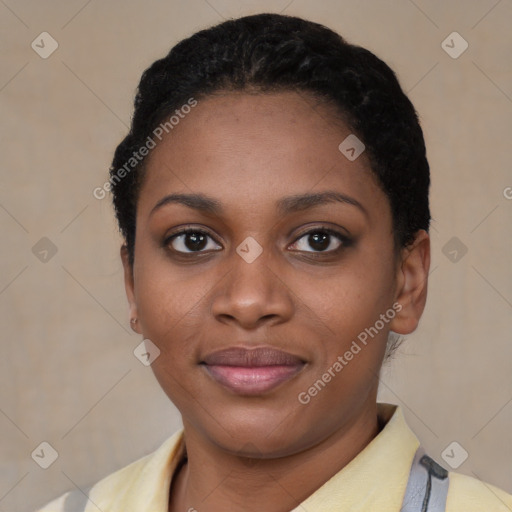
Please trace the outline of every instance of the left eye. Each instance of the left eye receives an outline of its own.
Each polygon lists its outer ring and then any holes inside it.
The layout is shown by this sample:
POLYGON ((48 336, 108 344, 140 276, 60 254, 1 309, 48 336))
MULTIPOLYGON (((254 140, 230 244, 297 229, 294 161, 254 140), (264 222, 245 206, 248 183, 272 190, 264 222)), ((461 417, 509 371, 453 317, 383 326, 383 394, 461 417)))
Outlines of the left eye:
POLYGON ((219 246, 213 242, 214 247, 208 247, 208 239, 214 241, 207 232, 195 229, 196 230, 188 230, 182 231, 171 236, 166 242, 166 244, 170 244, 175 251, 185 253, 201 252, 207 250, 215 250, 219 246))
POLYGON ((334 231, 325 229, 317 229, 317 230, 306 233, 299 238, 293 245, 296 250, 308 252, 332 252, 336 250, 341 246, 347 244, 347 238, 343 235, 334 231))

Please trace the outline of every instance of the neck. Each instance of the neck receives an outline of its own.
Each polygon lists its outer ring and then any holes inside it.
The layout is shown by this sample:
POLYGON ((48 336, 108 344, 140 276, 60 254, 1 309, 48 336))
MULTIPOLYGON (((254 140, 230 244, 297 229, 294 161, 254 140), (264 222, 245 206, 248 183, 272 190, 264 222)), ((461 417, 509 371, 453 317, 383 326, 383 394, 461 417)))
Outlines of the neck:
POLYGON ((210 442, 184 421, 188 461, 185 462, 173 480, 169 508, 169 512, 182 511, 221 512, 227 510, 243 510, 249 512, 261 512, 261 504, 265 503, 265 512, 280 512, 284 510, 292 510, 344 467, 374 439, 382 427, 377 416, 376 406, 367 410, 350 424, 335 432, 320 443, 303 451, 285 457, 264 459, 248 459, 229 453, 210 442))

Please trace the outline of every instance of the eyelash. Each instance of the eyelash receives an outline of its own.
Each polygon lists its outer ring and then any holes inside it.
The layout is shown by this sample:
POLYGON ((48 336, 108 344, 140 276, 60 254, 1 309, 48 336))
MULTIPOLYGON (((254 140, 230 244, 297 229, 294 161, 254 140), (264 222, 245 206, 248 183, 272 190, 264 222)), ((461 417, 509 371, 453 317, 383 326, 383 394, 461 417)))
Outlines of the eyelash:
MULTIPOLYGON (((322 251, 296 251, 298 252, 302 252, 321 255, 324 254, 335 254, 339 252, 344 248, 351 246, 353 242, 349 237, 331 228, 322 226, 316 226, 314 228, 304 232, 297 236, 292 244, 293 245, 306 236, 316 233, 324 233, 336 238, 340 242, 340 246, 334 250, 322 251)), ((212 251, 194 251, 185 252, 179 251, 169 248, 172 241, 180 236, 190 234, 197 234, 204 235, 208 237, 218 244, 214 239, 209 232, 199 228, 187 228, 172 234, 164 239, 163 244, 164 247, 169 249, 175 254, 186 257, 190 255, 199 254, 207 254, 212 251)), ((216 250, 212 252, 216 252, 219 250, 216 250)))

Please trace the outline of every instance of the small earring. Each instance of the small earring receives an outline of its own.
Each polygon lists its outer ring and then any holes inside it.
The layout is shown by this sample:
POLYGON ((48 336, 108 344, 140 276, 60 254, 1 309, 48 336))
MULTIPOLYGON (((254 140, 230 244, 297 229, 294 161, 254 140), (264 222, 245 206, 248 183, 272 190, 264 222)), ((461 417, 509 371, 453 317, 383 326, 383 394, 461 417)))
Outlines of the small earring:
POLYGON ((132 318, 130 321, 130 323, 134 324, 139 320, 136 318, 132 318))

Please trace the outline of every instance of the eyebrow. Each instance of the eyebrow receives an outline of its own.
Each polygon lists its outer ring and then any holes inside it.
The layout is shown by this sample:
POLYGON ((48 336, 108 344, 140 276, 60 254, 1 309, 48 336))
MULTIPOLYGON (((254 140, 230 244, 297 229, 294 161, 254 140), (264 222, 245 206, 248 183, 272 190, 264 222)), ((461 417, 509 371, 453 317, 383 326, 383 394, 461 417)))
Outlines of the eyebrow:
MULTIPOLYGON (((277 201, 277 210, 280 215, 286 215, 297 211, 301 211, 325 204, 337 202, 354 206, 361 210, 368 217, 368 212, 360 202, 353 198, 342 193, 331 191, 325 191, 325 192, 301 194, 285 197, 277 201)), ((170 194, 159 200, 152 209, 149 215, 150 217, 157 210, 168 204, 181 204, 207 214, 220 215, 224 212, 221 203, 217 200, 201 194, 170 194)))
POLYGON ((279 213, 283 215, 315 207, 320 205, 337 202, 354 206, 358 208, 366 215, 368 215, 367 211, 360 202, 353 198, 342 193, 331 191, 325 191, 326 192, 300 194, 283 198, 277 202, 277 208, 279 213))
POLYGON ((220 202, 214 199, 208 197, 202 194, 170 194, 159 200, 152 209, 149 215, 150 217, 157 210, 166 205, 174 203, 181 204, 186 206, 206 213, 220 215, 223 210, 220 202))

